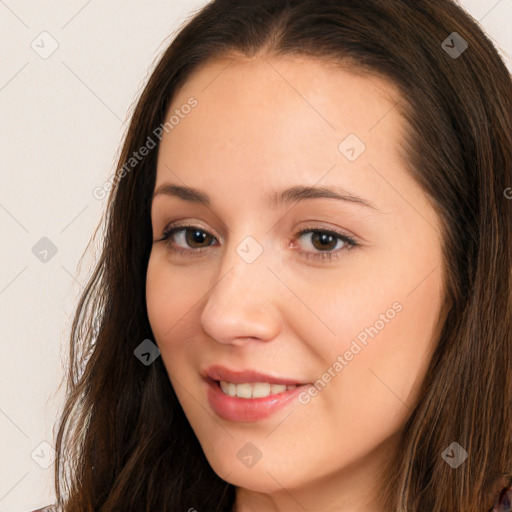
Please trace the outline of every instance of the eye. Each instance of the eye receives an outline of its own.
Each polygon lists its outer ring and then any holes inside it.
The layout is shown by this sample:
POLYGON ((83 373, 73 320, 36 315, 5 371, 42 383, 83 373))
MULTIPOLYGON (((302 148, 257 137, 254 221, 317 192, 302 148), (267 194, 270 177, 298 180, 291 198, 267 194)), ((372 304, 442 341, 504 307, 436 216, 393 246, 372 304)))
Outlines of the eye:
MULTIPOLYGON (((320 252, 298 251, 308 259, 338 259, 340 250, 348 250, 358 245, 354 238, 350 236, 334 231, 317 228, 306 228, 296 235, 301 238, 309 234, 309 241, 306 245, 320 252)), ((296 245, 292 244, 293 248, 296 245)))
POLYGON ((188 224, 182 225, 170 225, 165 229, 160 241, 164 241, 171 251, 182 254, 189 253, 187 254, 202 252, 201 249, 206 249, 212 244, 202 245, 206 242, 216 238, 214 237, 200 227, 188 224), (178 247, 174 246, 177 242, 178 247), (170 243, 174 240, 174 244, 170 243))
MULTIPOLYGON (((321 229, 317 227, 311 227, 302 230, 294 236, 300 239, 309 234, 309 243, 305 244, 314 250, 298 250, 299 254, 307 259, 337 259, 341 251, 350 249, 358 245, 354 238, 345 234, 330 230, 321 229)), ((161 239, 159 241, 165 242, 170 251, 179 254, 185 254, 189 256, 196 256, 201 254, 212 245, 212 241, 217 239, 215 237, 200 227, 188 224, 170 225, 165 229, 161 239)), ((296 244, 291 242, 290 247, 295 248, 296 244)))

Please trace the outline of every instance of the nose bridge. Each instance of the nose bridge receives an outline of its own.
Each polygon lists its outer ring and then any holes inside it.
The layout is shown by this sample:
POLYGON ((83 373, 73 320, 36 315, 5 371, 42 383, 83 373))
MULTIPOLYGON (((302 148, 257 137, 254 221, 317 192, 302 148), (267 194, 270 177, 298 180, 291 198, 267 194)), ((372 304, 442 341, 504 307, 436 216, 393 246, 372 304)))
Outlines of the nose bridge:
POLYGON ((244 236, 240 242, 236 242, 227 246, 217 276, 207 297, 201 316, 203 327, 215 340, 222 342, 228 342, 243 338, 254 338, 269 339, 275 336, 280 328, 279 309, 276 303, 275 278, 266 265, 270 263, 268 251, 254 236, 244 236))
POLYGON ((210 301, 221 303, 235 298, 237 303, 250 302, 255 306, 259 301, 267 301, 268 297, 264 297, 269 292, 271 273, 266 266, 269 262, 267 251, 263 246, 263 242, 258 242, 255 237, 250 235, 244 237, 242 241, 233 243, 226 247, 221 266, 219 268, 218 278, 210 294, 210 301))
POLYGON ((229 286, 231 284, 236 287, 244 286, 248 288, 259 282, 265 281, 265 286, 268 287, 268 274, 271 274, 267 268, 267 265, 271 265, 271 257, 268 237, 263 233, 259 233, 256 235, 247 234, 247 232, 232 233, 232 239, 227 244, 222 259, 222 263, 219 269, 219 278, 225 276, 222 280, 228 282, 224 283, 229 286), (246 283, 242 282, 246 279, 246 283))

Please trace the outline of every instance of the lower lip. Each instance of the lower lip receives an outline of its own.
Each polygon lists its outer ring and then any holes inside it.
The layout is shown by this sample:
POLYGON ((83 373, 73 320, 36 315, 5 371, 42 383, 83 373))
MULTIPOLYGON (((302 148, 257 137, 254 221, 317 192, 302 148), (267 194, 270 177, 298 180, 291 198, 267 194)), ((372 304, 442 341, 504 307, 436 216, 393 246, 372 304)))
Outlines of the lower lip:
POLYGON ((233 397, 225 394, 216 381, 208 379, 206 382, 207 389, 208 401, 212 409, 221 417, 227 420, 237 422, 253 422, 265 419, 278 410, 283 408, 295 399, 308 385, 298 385, 295 389, 272 395, 262 398, 247 398, 233 397))

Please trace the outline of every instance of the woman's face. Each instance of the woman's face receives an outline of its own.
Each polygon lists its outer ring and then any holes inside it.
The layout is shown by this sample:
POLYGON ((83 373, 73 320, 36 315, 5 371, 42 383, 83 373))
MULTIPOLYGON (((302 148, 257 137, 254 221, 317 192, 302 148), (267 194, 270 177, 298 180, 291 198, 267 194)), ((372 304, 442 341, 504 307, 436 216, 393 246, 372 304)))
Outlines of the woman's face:
POLYGON ((390 84, 378 78, 366 78, 309 58, 258 58, 214 61, 193 74, 174 99, 166 119, 175 116, 164 132, 159 149, 155 193, 151 211, 154 240, 147 273, 147 307, 152 330, 173 388, 212 468, 220 477, 241 488, 238 495, 241 510, 358 510, 379 510, 377 480, 386 458, 396 449, 398 433, 411 412, 438 337, 443 295, 440 222, 423 191, 412 179, 398 152, 407 128, 394 107, 399 97, 390 84), (213 380, 225 380, 227 394, 204 377, 208 371, 213 380), (249 372, 244 375, 214 373, 214 365, 234 373, 249 372), (185 225, 193 227, 177 229, 164 241, 164 230, 185 225), (294 390, 268 385, 298 383, 294 390))

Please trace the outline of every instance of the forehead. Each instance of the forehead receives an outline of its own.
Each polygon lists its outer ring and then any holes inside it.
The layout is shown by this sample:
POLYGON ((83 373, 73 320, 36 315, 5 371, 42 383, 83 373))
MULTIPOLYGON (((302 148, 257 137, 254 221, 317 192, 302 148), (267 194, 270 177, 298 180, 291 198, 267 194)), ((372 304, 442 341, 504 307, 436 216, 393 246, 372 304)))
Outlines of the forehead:
POLYGON ((365 162, 364 157, 350 163, 340 152, 340 143, 352 134, 364 144, 366 157, 370 153, 383 155, 398 160, 400 144, 404 130, 404 121, 395 107, 402 98, 397 89, 387 80, 374 74, 366 74, 358 69, 323 59, 296 56, 272 58, 265 56, 247 58, 238 56, 213 60, 195 70, 177 92, 165 118, 179 115, 179 121, 169 132, 165 132, 160 145, 157 175, 157 184, 170 175, 164 167, 178 167, 188 175, 201 171, 204 180, 209 169, 229 166, 239 168, 239 174, 256 173, 261 177, 268 171, 275 178, 286 173, 287 168, 299 179, 311 177, 305 169, 318 169, 319 162, 329 160, 349 167, 352 171, 365 162), (198 104, 192 109, 184 108, 192 97, 198 104))

